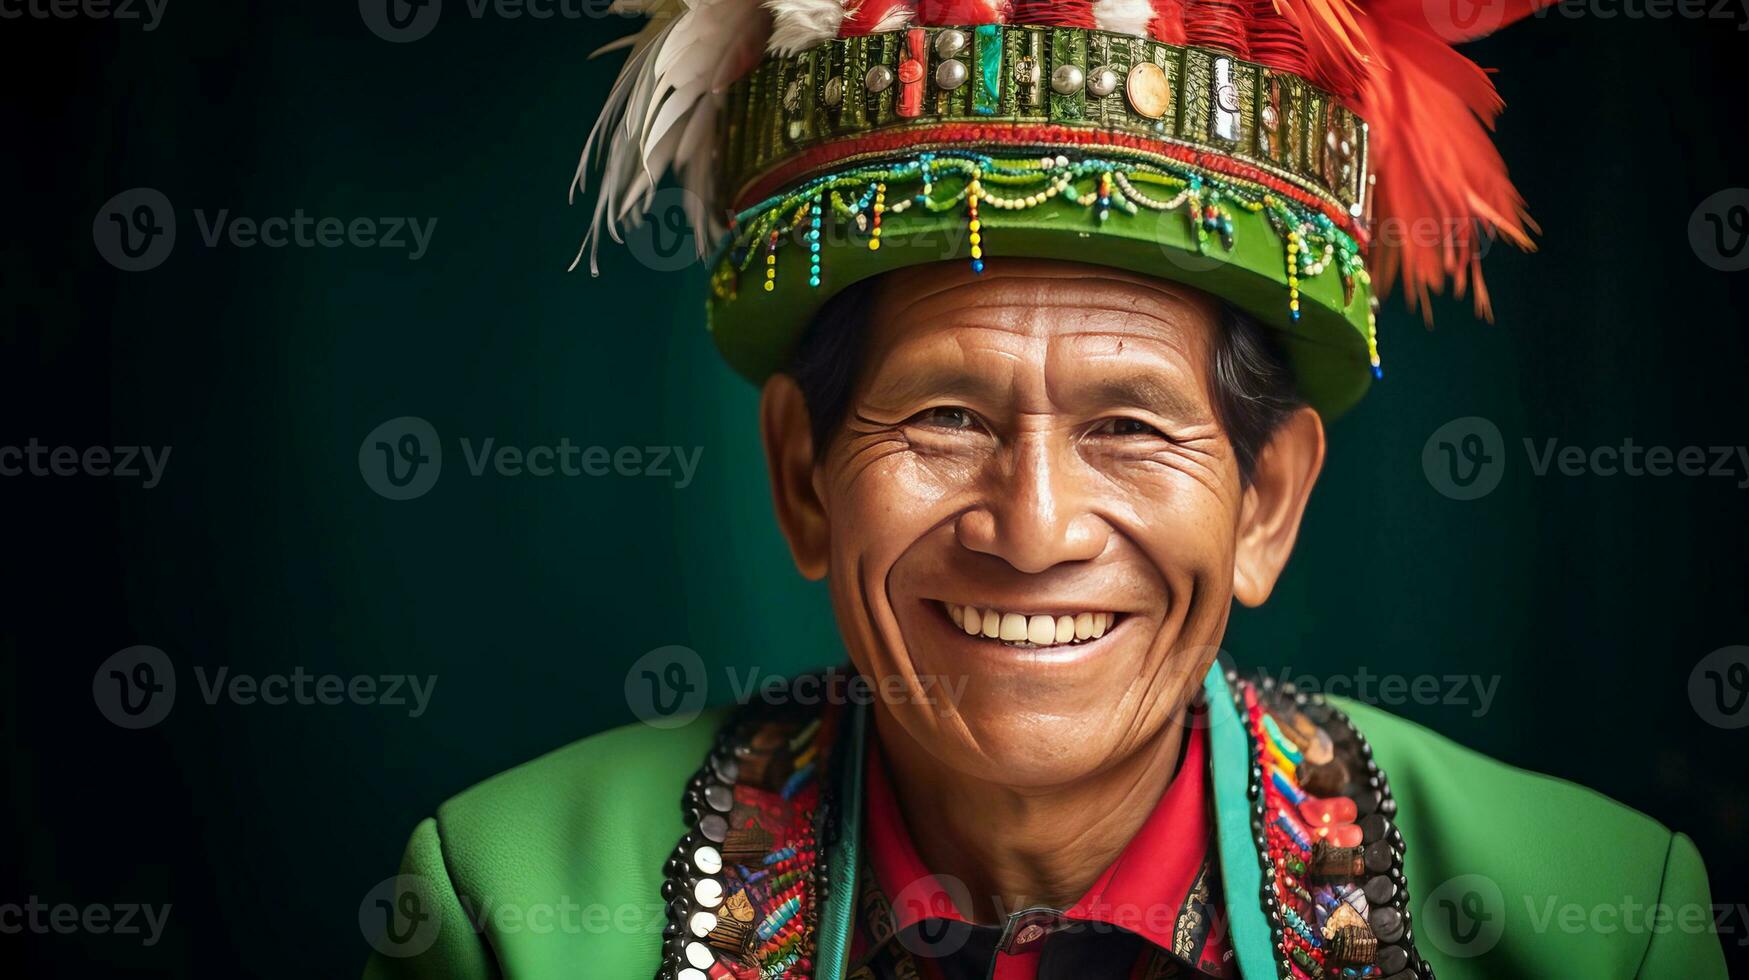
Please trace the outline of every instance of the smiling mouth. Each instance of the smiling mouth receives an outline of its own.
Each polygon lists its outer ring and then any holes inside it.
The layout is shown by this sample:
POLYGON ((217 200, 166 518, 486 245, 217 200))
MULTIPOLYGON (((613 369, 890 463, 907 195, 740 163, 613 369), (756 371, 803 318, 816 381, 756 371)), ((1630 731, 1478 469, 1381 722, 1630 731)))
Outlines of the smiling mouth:
POLYGON ((1028 614, 942 602, 937 602, 939 607, 954 625, 967 634, 997 641, 1007 646, 1022 648, 1039 648, 1083 643, 1103 636, 1114 627, 1120 616, 1112 612, 1081 612, 1073 614, 1028 614))

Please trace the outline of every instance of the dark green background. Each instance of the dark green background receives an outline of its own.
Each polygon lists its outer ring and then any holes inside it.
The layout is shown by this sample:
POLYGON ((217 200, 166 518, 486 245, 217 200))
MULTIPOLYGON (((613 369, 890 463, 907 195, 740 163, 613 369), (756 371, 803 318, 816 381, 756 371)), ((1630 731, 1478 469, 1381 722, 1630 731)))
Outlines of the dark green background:
MULTIPOLYGON (((364 957, 357 903, 388 873, 412 824, 460 788, 574 738, 632 720, 621 687, 628 664, 651 647, 686 643, 711 662, 786 673, 839 658, 823 591, 795 578, 771 523, 753 423, 755 393, 717 364, 700 320, 703 273, 657 274, 609 248, 600 279, 565 273, 588 214, 565 204, 565 182, 617 61, 584 55, 630 26, 617 20, 474 19, 454 0, 429 38, 392 46, 365 30, 355 4, 172 2, 156 32, 114 22, 4 21, 5 252, 0 268, 5 401, 0 443, 173 445, 162 487, 100 479, 6 478, 6 603, 0 703, 6 773, 0 901, 173 903, 168 935, 153 949, 119 936, 0 936, 0 975, 350 976, 364 957), (683 491, 659 480, 469 477, 456 449, 462 435, 511 443, 704 446, 699 478, 683 491), (192 211, 439 219, 429 255, 357 249, 210 249, 200 245, 192 211), (195 666, 253 673, 436 674, 435 699, 421 719, 388 707, 207 706, 198 696, 195 666), (146 642, 170 654, 182 689, 169 720, 141 733, 112 727, 92 705, 92 672, 115 650, 146 642), (391 503, 366 488, 355 459, 366 432, 400 414, 427 418, 445 439, 445 476, 425 498, 391 503), (179 245, 158 270, 121 274, 95 253, 90 222, 108 198, 136 185, 158 188, 176 205, 179 245)), ((1511 103, 1499 140, 1545 232, 1536 257, 1496 249, 1487 262, 1500 323, 1478 325, 1448 303, 1431 333, 1393 302, 1380 326, 1388 377, 1332 434, 1332 455, 1294 562, 1268 609, 1238 615, 1228 646, 1240 662, 1301 673, 1476 674, 1501 678, 1493 706, 1398 704, 1394 709, 1494 756, 1590 784, 1697 838, 1719 902, 1749 901, 1743 764, 1749 731, 1712 728, 1690 706, 1689 672, 1712 649, 1749 642, 1749 493, 1725 479, 1532 476, 1520 443, 1734 445, 1749 442, 1744 339, 1749 276, 1709 270, 1689 247, 1688 216, 1709 193, 1749 183, 1741 99, 1749 38, 1736 20, 1538 19, 1473 48, 1511 103), (1422 475, 1422 445, 1446 420, 1477 414, 1498 423, 1512 458, 1498 491, 1476 503, 1447 500, 1422 475)))

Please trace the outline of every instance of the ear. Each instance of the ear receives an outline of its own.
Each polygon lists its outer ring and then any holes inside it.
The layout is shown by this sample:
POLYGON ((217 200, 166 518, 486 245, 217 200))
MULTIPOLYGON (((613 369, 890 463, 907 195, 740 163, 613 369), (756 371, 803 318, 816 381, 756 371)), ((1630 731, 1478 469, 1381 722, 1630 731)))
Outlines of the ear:
POLYGON ((828 540, 827 519, 813 481, 815 460, 810 418, 801 390, 792 377, 776 373, 764 384, 760 406, 760 424, 777 521, 788 543, 798 571, 808 580, 820 580, 827 572, 828 540))
POLYGON ((1326 446, 1321 419, 1312 408, 1300 407, 1279 426, 1258 455, 1250 483, 1242 496, 1234 568, 1233 594, 1243 605, 1256 607, 1269 597, 1295 543, 1305 507, 1324 461, 1326 446))

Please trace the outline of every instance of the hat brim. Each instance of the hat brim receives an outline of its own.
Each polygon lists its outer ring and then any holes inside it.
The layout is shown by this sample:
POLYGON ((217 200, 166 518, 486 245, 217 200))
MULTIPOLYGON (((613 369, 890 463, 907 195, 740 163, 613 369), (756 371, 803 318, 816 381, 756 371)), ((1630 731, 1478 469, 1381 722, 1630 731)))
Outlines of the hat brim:
MULTIPOLYGON (((1230 248, 1217 239, 1200 243, 1195 220, 1181 210, 1113 213, 1104 221, 1086 207, 1058 197, 1022 210, 985 209, 979 212, 982 258, 988 268, 1008 258, 1055 259, 1101 265, 1181 283, 1223 299, 1278 331, 1302 397, 1326 419, 1341 415, 1361 399, 1371 382, 1369 291, 1363 282, 1350 291, 1334 270, 1298 279, 1300 317, 1292 318, 1283 242, 1264 213, 1234 209, 1230 248)), ((783 247, 770 252, 773 264, 758 256, 746 275, 732 277, 732 290, 712 291, 708 320, 716 345, 733 369, 758 385, 787 367, 804 332, 831 297, 854 283, 898 269, 947 260, 970 261, 970 240, 964 211, 930 212, 914 208, 884 225, 878 250, 869 248, 868 238, 839 230, 820 239, 819 286, 810 285, 810 254, 806 248, 783 247)))

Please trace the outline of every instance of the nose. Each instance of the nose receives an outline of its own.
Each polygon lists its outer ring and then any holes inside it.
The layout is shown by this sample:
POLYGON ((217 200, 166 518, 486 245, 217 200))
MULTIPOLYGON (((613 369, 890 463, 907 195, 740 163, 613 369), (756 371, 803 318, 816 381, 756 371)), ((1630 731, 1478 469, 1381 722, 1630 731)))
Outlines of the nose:
POLYGON ((1091 510, 1088 479, 1066 448, 1053 445, 1046 433, 1032 433, 1017 439, 1012 452, 993 458, 987 499, 958 518, 955 528, 958 543, 970 550, 999 557, 1022 573, 1037 574, 1061 563, 1091 560, 1104 552, 1112 529, 1091 510))

